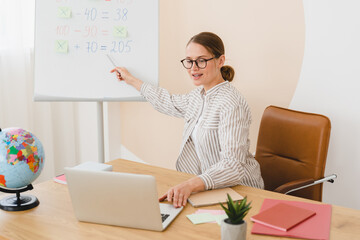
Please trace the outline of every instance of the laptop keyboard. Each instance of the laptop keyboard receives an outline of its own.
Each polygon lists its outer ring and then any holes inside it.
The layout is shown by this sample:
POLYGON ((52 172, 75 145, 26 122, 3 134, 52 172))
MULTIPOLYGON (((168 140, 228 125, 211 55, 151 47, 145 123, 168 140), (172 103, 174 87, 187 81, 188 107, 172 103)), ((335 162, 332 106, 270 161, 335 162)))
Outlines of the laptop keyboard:
POLYGON ((163 223, 170 215, 168 214, 161 214, 162 220, 163 223))

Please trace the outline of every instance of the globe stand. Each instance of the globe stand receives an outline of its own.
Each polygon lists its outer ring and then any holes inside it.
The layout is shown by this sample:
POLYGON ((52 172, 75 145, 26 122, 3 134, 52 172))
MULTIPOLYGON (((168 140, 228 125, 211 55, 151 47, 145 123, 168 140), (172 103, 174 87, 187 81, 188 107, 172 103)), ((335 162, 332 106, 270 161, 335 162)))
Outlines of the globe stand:
POLYGON ((4 198, 0 200, 0 209, 7 211, 22 211, 31 209, 39 205, 39 201, 38 200, 35 196, 31 195, 24 195, 20 196, 20 193, 25 191, 32 190, 33 188, 32 184, 29 184, 29 185, 23 188, 17 189, 12 189, 4 188, 0 187, 0 191, 7 193, 14 193, 17 195, 15 196, 9 196, 4 198))

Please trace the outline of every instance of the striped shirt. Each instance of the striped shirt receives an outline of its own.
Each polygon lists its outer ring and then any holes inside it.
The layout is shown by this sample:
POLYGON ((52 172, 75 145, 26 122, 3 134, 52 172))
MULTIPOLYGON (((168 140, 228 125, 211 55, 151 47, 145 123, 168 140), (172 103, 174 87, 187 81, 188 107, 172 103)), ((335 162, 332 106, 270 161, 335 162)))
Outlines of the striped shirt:
POLYGON ((264 188, 264 184, 260 171, 260 166, 249 151, 250 142, 248 138, 251 119, 250 109, 245 99, 235 87, 230 82, 224 82, 205 92, 204 87, 199 87, 187 94, 183 95, 173 95, 163 88, 156 87, 148 83, 143 83, 140 92, 143 97, 152 104, 155 109, 162 113, 180 118, 184 118, 185 122, 181 147, 179 156, 176 163, 176 170, 197 175, 203 180, 206 190, 227 187, 237 185, 244 185, 259 188, 264 188), (197 125, 196 138, 197 149, 191 136, 192 132, 201 115, 202 117, 197 125))

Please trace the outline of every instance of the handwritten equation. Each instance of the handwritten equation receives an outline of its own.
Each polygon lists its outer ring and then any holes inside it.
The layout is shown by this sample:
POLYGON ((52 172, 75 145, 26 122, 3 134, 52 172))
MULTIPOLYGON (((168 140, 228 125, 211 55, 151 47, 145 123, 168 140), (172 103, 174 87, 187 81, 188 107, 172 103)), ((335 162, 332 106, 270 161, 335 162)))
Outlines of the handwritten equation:
POLYGON ((55 0, 57 4, 56 15, 56 22, 58 23, 55 27, 54 32, 56 37, 55 44, 55 52, 63 54, 72 53, 85 53, 90 54, 101 53, 124 54, 130 53, 135 46, 131 35, 131 28, 129 31, 127 22, 131 20, 132 15, 130 10, 133 0, 88 0, 90 6, 80 8, 72 7, 72 2, 77 0, 55 0), (95 5, 97 2, 102 4, 95 5), (103 4, 105 1, 107 4, 103 4))

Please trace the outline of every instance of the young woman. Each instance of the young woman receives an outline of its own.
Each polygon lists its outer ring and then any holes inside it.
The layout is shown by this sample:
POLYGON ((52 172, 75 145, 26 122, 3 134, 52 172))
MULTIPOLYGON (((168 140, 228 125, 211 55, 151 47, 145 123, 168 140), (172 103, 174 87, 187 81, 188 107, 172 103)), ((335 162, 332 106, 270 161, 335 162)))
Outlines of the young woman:
POLYGON ((118 80, 123 81, 139 90, 142 96, 153 105, 155 109, 165 114, 177 117, 184 118, 185 122, 181 151, 176 164, 176 170, 198 175, 169 189, 158 201, 162 201, 166 199, 176 207, 185 206, 188 198, 192 192, 195 192, 237 185, 245 185, 258 188, 263 188, 264 184, 261 176, 259 164, 249 151, 249 129, 251 121, 250 109, 245 99, 231 83, 235 73, 232 67, 224 66, 225 58, 223 41, 216 35, 209 32, 202 32, 191 38, 186 47, 186 59, 180 60, 197 88, 185 95, 173 95, 164 89, 145 83, 131 75, 125 68, 117 67, 110 72, 116 72, 118 80))

